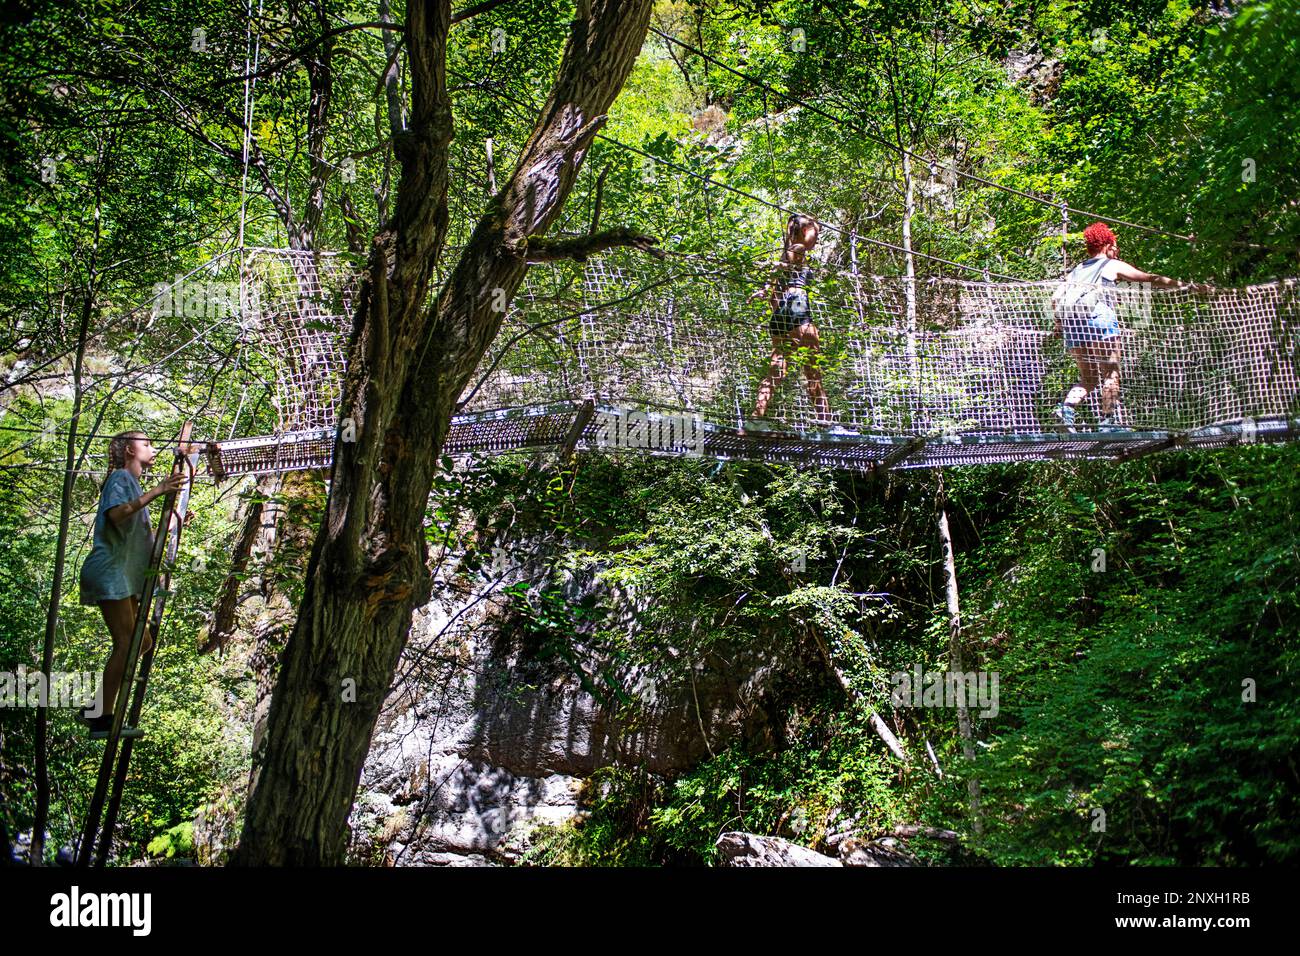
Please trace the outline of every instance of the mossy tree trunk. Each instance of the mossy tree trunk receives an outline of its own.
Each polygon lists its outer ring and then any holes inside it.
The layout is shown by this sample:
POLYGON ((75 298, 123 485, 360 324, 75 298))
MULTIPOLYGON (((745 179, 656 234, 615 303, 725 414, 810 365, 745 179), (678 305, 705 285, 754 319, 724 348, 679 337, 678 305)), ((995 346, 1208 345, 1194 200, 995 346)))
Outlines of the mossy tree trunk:
POLYGON ((653 0, 580 0, 554 87, 512 174, 478 223, 452 273, 430 307, 426 302, 432 270, 444 242, 447 222, 447 148, 452 136, 451 109, 445 83, 444 56, 451 17, 448 0, 411 0, 405 25, 412 95, 409 127, 394 144, 402 170, 393 219, 376 239, 354 324, 339 417, 354 427, 355 441, 336 441, 329 501, 313 547, 303 599, 272 700, 265 757, 256 774, 236 864, 339 864, 346 858, 348 816, 378 714, 407 638, 414 609, 430 598, 423 519, 441 448, 448 433, 453 408, 496 333, 527 269, 530 237, 543 235, 562 209, 603 116, 626 80, 644 39, 653 0))

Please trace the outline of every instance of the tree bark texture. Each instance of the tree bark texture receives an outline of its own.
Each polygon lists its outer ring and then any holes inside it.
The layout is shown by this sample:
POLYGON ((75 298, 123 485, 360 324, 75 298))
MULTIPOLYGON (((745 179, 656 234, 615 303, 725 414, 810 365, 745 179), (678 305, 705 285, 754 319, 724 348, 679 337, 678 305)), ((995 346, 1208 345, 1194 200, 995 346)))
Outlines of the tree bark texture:
POLYGON ((393 218, 376 239, 354 322, 339 416, 355 425, 355 441, 336 441, 329 500, 313 546, 302 604, 284 656, 270 711, 265 757, 254 781, 236 864, 340 864, 346 857, 349 813, 376 720, 407 638, 414 609, 430 599, 430 580, 423 520, 441 448, 448 433, 453 407, 504 320, 505 308, 525 277, 529 238, 542 235, 563 208, 590 143, 636 60, 646 32, 652 0, 581 0, 553 89, 512 174, 480 220, 455 268, 431 305, 426 304, 432 270, 444 243, 447 221, 447 150, 453 126, 443 66, 451 15, 448 0, 410 0, 406 29, 412 95, 410 125, 394 142, 401 171, 393 218))

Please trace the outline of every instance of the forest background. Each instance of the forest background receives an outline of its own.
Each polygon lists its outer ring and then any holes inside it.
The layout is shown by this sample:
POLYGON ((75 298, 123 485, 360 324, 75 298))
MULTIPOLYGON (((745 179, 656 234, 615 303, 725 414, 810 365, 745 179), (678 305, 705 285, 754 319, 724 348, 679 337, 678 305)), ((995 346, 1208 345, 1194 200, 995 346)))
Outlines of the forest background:
MULTIPOLYGON (((454 535, 471 553, 503 510, 550 542, 552 563, 598 565, 607 581, 652 593, 649 612, 616 650, 681 676, 669 643, 692 659, 776 630, 822 644, 853 692, 815 680, 787 690, 780 742, 737 741, 673 780, 613 765, 590 816, 550 839, 549 861, 579 863, 709 862, 723 828, 815 842, 842 809, 882 829, 915 822, 960 833, 963 856, 935 844, 932 858, 1004 864, 1252 864, 1295 861, 1300 719, 1296 694, 1300 453, 1290 445, 1159 456, 1128 463, 1032 463, 891 476, 881 480, 768 465, 589 457, 537 471, 526 458, 502 457, 438 479, 428 512, 431 541, 454 535), (937 518, 941 500, 951 523, 965 665, 1000 674, 1001 709, 976 723, 971 760, 951 710, 896 711, 889 719, 916 759, 902 765, 871 729, 870 711, 889 712, 887 674, 947 661, 951 634, 937 518)), ((651 33, 603 131, 641 153, 596 139, 553 235, 584 233, 599 196, 601 221, 657 236, 664 247, 751 263, 776 254, 785 215, 689 175, 690 171, 858 234, 914 248, 917 276, 961 274, 922 255, 1033 280, 1063 273, 1061 211, 946 169, 1195 240, 1118 226, 1122 257, 1144 269, 1235 286, 1297 275, 1300 226, 1300 7, 1288 0, 1238 4, 1204 0, 1060 2, 656 3, 650 25, 769 85, 774 93, 651 33)), ((98 671, 107 647, 98 611, 77 605, 76 570, 87 551, 108 434, 141 424, 164 436, 208 399, 183 361, 162 364, 120 389, 131 340, 108 334, 161 283, 243 244, 361 252, 389 210, 396 165, 377 107, 391 50, 378 28, 336 28, 402 18, 401 7, 320 0, 250 15, 229 3, 14 5, 0 29, 0 141, 7 178, 0 194, 0 370, 0 671, 39 667, 56 594, 56 666, 98 671), (244 179, 244 72, 254 33, 262 66, 251 96, 252 173, 244 179), (313 139, 311 124, 327 60, 329 133, 313 139)), ((200 485, 144 719, 151 741, 139 749, 123 812, 118 861, 191 854, 194 815, 221 802, 235 814, 251 762, 251 730, 231 717, 256 694, 248 656, 196 654, 229 578, 273 578, 289 604, 299 598, 306 546, 292 534, 248 568, 231 562, 258 485, 200 485)), ((526 137, 560 59, 572 5, 514 0, 481 10, 451 29, 447 57, 453 112, 448 247, 463 243, 526 137)), ((75 836, 99 760, 71 712, 0 711, 0 791, 6 835, 31 832, 42 775, 50 781, 42 855, 48 861, 75 836)), ((567 605, 557 586, 516 608, 546 654, 561 660, 594 609, 567 605)), ((908 266, 897 252, 825 233, 829 262, 896 277, 908 266)), ((278 492, 303 528, 318 522, 325 486, 318 479, 278 492)), ((155 352, 188 334, 176 317, 159 316, 149 331, 155 352)), ((220 393, 237 395, 266 369, 223 368, 220 393)), ((243 411, 249 434, 273 430, 275 413, 266 399, 243 411)), ((1082 218, 1064 223, 1066 265, 1080 260, 1082 218)))

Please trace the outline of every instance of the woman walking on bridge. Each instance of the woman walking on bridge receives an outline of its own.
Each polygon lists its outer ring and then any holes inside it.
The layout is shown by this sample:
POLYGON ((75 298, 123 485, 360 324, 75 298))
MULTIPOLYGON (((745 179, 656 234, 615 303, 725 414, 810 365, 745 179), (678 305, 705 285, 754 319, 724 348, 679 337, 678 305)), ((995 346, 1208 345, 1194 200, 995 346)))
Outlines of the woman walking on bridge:
POLYGON ((1115 281, 1145 282, 1162 287, 1189 288, 1202 293, 1212 290, 1208 284, 1193 284, 1140 270, 1118 258, 1117 237, 1104 222, 1094 222, 1083 232, 1089 258, 1076 266, 1056 290, 1051 303, 1055 319, 1053 335, 1063 335, 1065 347, 1075 359, 1080 377, 1054 412, 1060 423, 1073 433, 1077 407, 1090 392, 1101 385, 1101 417, 1098 428, 1104 431, 1119 430, 1118 415, 1121 352, 1120 343, 1121 330, 1116 309, 1115 281))
POLYGON ((785 229, 784 246, 776 276, 746 301, 766 298, 772 309, 769 327, 772 343, 769 372, 759 389, 753 417, 763 418, 777 386, 787 375, 787 352, 792 349, 806 349, 810 357, 804 366, 809 399, 820 424, 829 425, 830 410, 820 371, 815 361, 820 345, 818 330, 811 320, 807 290, 813 271, 806 256, 816 244, 820 231, 817 222, 809 216, 795 213, 790 216, 785 229))

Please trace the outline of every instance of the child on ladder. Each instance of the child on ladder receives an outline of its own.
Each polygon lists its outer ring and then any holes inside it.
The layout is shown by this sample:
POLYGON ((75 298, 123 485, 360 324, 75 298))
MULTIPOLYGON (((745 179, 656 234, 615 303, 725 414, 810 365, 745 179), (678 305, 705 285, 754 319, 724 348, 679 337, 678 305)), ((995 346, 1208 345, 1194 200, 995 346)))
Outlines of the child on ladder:
MULTIPOLYGON (((99 605, 114 644, 101 683, 102 706, 87 707, 81 717, 89 725, 91 739, 107 738, 114 719, 113 712, 123 677, 154 544, 147 505, 160 495, 181 489, 188 478, 183 474, 172 474, 145 493, 138 480, 153 464, 158 454, 143 431, 124 431, 110 440, 108 474, 101 491, 94 525, 93 548, 80 570, 80 604, 99 605)), ((152 648, 152 639, 146 626, 140 652, 142 656, 152 648)), ((122 738, 141 736, 139 729, 123 726, 122 738)))

